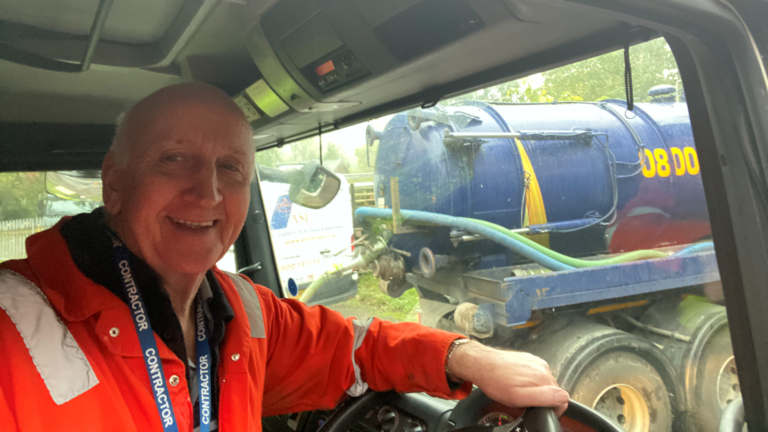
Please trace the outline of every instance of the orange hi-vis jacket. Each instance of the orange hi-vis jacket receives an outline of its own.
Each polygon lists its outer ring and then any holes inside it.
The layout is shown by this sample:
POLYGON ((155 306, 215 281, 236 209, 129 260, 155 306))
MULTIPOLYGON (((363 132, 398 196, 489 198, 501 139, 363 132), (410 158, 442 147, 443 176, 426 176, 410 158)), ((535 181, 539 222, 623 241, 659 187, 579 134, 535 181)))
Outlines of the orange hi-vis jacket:
MULTIPOLYGON (((139 431, 162 430, 162 423, 128 305, 105 288, 88 279, 77 268, 59 231, 61 223, 27 239, 27 259, 0 263, 0 428, 4 431, 139 431)), ((261 431, 261 416, 333 407, 346 394, 361 394, 367 387, 376 391, 392 389, 402 392, 424 391, 437 396, 453 398, 467 395, 468 385, 452 392, 447 383, 444 366, 446 352, 451 342, 461 336, 411 323, 396 324, 376 319, 362 323, 320 306, 308 307, 298 301, 278 299, 270 290, 214 268, 214 273, 235 314, 227 325, 224 339, 220 345, 218 431, 261 431)), ((183 362, 155 335, 156 341, 179 430, 192 431, 194 417, 183 362)))

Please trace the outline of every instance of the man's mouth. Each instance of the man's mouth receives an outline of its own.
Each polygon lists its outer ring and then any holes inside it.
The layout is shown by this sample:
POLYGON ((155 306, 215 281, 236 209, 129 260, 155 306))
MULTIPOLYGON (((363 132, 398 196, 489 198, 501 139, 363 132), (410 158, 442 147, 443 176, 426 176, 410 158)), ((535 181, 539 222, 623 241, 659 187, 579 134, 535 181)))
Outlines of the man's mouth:
POLYGON ((217 221, 216 220, 206 221, 199 221, 197 222, 193 221, 170 218, 174 223, 190 228, 194 228, 198 229, 211 227, 215 225, 217 221))

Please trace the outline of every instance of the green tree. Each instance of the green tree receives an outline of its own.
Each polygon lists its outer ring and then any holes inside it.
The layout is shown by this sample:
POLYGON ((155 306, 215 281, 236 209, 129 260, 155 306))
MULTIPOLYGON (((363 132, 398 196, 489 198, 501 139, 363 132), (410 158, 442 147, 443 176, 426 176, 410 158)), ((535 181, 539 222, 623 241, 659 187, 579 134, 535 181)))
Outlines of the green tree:
POLYGON ((310 138, 281 147, 283 148, 274 147, 270 149, 256 152, 256 161, 258 165, 272 167, 277 167, 282 164, 301 164, 313 160, 319 160, 319 147, 316 138, 310 138))
POLYGON ((283 161, 287 163, 302 163, 314 160, 319 160, 319 144, 316 137, 306 139, 296 142, 289 145, 289 154, 283 161))
MULTIPOLYGON (((463 95, 448 101, 449 104, 464 100, 479 100, 491 102, 507 102, 518 103, 568 101, 596 101, 610 98, 625 99, 623 50, 620 50, 545 72, 538 78, 534 76, 504 83, 463 95)), ((680 78, 674 58, 665 40, 661 38, 629 48, 630 53, 635 101, 639 102, 648 101, 647 91, 654 86, 661 84, 677 85, 680 78)))
POLYGON ((0 174, 0 221, 29 218, 40 216, 41 212, 40 202, 44 199, 46 195, 44 177, 44 173, 34 172, 12 172, 0 174))
MULTIPOLYGON (((277 147, 262 151, 256 153, 256 161, 260 166, 276 167, 282 164, 302 164, 314 160, 319 160, 319 144, 316 138, 311 138, 293 143, 281 148, 277 147)), ((339 144, 330 143, 323 146, 323 159, 328 160, 341 160, 346 164, 347 160, 341 152, 339 144)))
POLYGON ((354 152, 357 161, 357 165, 354 171, 363 173, 368 172, 373 172, 376 162, 376 157, 378 149, 379 142, 377 140, 374 144, 367 149, 365 144, 362 146, 355 149, 354 152), (367 164, 370 159, 370 166, 367 164))
POLYGON ((527 82, 527 78, 508 82, 494 86, 478 90, 474 92, 463 95, 450 100, 449 103, 454 103, 465 100, 476 100, 492 102, 531 102, 531 100, 527 100, 525 92, 525 86, 531 87, 527 82))
MULTIPOLYGON (((552 70, 544 73, 544 89, 556 100, 575 100, 596 101, 609 98, 625 99, 624 72, 624 60, 623 49, 552 70)), ((680 78, 674 57, 665 40, 661 38, 629 48, 635 101, 648 101, 647 91, 654 86, 661 84, 668 84, 676 86, 680 78)))
POLYGON ((326 146, 325 144, 323 147, 323 160, 342 160, 346 165, 346 159, 340 150, 340 146, 334 143, 330 143, 326 146))
POLYGON ((274 147, 267 150, 260 151, 256 153, 256 161, 258 165, 263 166, 272 167, 276 167, 278 163, 282 161, 280 153, 280 149, 274 147))

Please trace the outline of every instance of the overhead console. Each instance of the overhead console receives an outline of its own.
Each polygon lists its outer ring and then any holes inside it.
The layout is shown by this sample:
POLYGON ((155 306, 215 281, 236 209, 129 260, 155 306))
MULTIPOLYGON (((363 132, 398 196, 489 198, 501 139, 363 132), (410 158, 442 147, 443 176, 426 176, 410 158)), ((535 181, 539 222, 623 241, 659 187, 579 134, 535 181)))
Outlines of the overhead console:
POLYGON ((483 21, 466 0, 407 0, 387 1, 365 0, 336 0, 320 1, 295 0, 280 2, 264 16, 262 23, 264 34, 280 60, 292 74, 298 73, 312 89, 324 96, 341 89, 364 77, 383 73, 405 62, 465 36, 483 27, 483 21))
POLYGON ((252 110, 251 120, 254 128, 271 123, 273 119, 299 112, 325 112, 341 110, 357 106, 360 102, 354 100, 355 87, 436 49, 467 36, 483 28, 487 22, 471 3, 490 3, 468 0, 281 0, 265 13, 253 12, 253 21, 246 16, 236 17, 245 32, 245 38, 251 54, 263 77, 236 98, 245 111, 252 110))
POLYGON ((315 90, 324 95, 351 83, 357 79, 370 75, 370 69, 361 62, 347 44, 339 37, 325 12, 321 10, 290 32, 282 32, 278 25, 271 29, 265 28, 269 33, 273 34, 272 43, 282 62, 295 68, 307 82, 313 86, 315 90))

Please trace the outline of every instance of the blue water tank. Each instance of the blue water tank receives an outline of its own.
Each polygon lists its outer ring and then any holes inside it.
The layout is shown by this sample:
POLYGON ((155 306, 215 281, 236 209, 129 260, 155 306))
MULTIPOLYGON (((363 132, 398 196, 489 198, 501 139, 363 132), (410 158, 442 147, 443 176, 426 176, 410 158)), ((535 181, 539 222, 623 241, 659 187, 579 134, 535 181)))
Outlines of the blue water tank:
MULTIPOLYGON (((551 234, 547 240, 554 249, 577 255, 665 246, 694 240, 708 233, 708 216, 687 108, 684 103, 640 103, 629 113, 624 101, 611 100, 595 103, 494 104, 472 101, 397 114, 381 133, 374 178, 376 199, 383 197, 386 207, 391 207, 390 177, 398 177, 401 208, 426 211, 485 220, 513 229, 528 223, 572 221, 587 218, 601 219, 602 223, 571 233, 551 234), (509 138, 445 139, 445 132, 479 134, 521 132, 520 140, 509 138), (538 206, 541 214, 533 218, 531 205, 538 206), (569 133, 581 138, 562 138, 569 133), (620 229, 627 218, 626 229, 620 229)), ((448 239, 449 229, 437 229, 421 235, 397 235, 393 241, 396 246, 414 252, 426 246, 438 253, 481 256, 493 267, 491 256, 502 253, 507 263, 515 258, 486 242, 473 242, 455 247, 448 239)))

